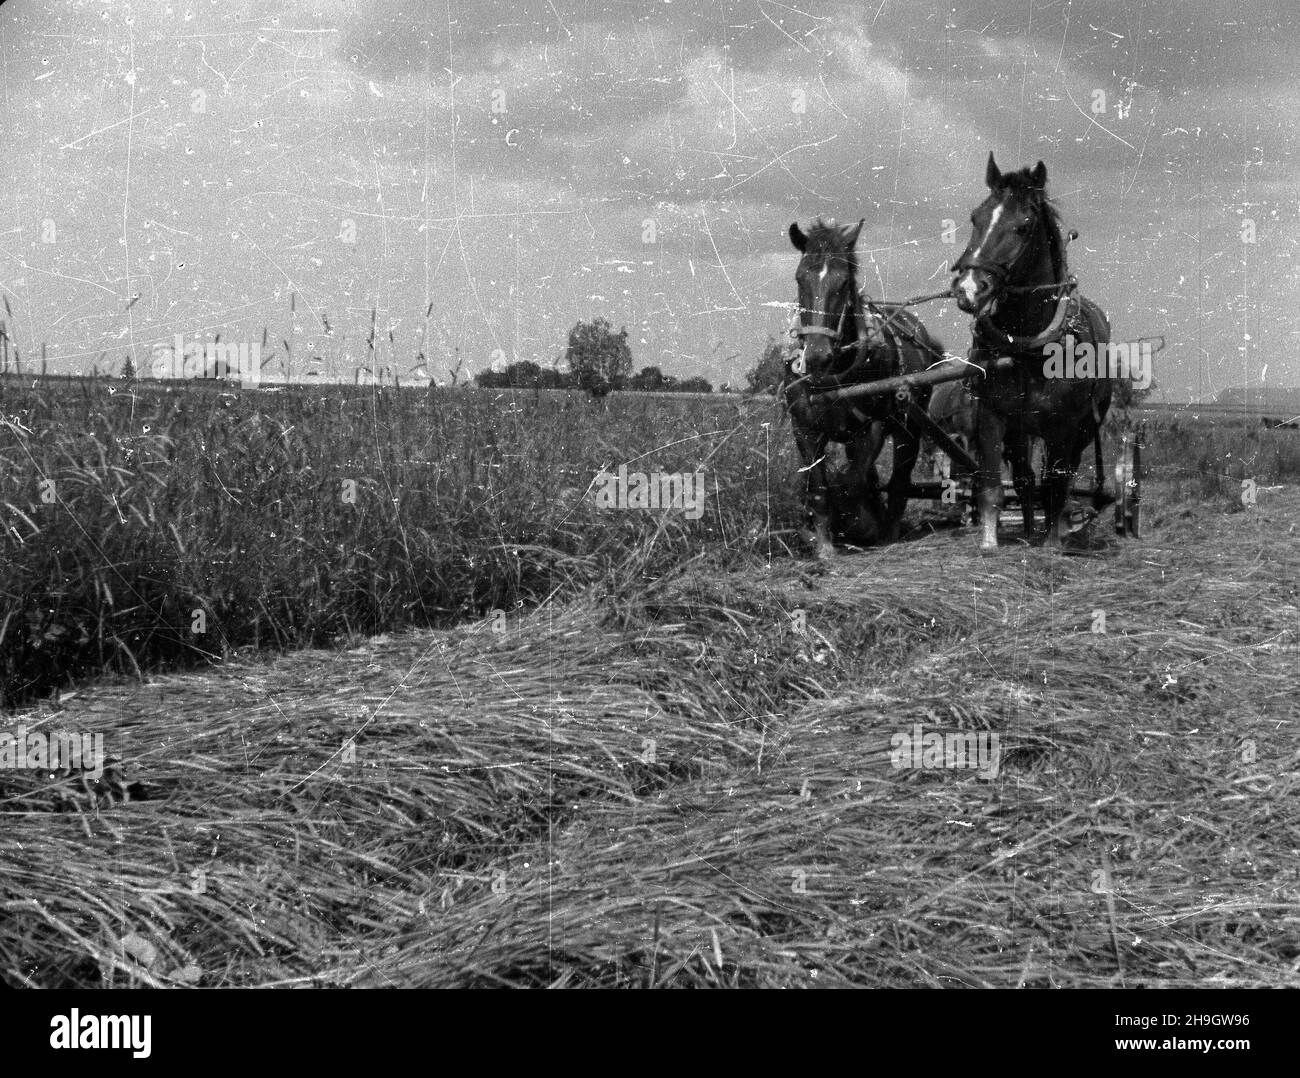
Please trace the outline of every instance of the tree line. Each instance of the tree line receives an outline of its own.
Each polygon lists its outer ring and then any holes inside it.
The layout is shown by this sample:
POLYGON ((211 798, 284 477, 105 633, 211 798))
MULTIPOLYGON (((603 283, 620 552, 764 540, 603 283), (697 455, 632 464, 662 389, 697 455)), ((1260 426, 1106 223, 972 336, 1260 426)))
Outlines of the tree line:
POLYGON ((579 321, 570 331, 564 358, 569 368, 566 372, 559 369, 559 359, 550 369, 528 360, 511 363, 501 371, 483 371, 474 378, 480 388, 502 388, 579 389, 599 398, 614 390, 711 393, 714 386, 701 376, 680 379, 663 373, 659 366, 645 366, 636 374, 632 373, 633 362, 625 326, 616 333, 608 319, 598 317, 590 321, 579 321))
MULTIPOLYGON (((473 377, 477 387, 488 389, 578 389, 599 398, 614 390, 656 392, 713 393, 714 386, 703 376, 681 378, 667 374, 657 365, 644 366, 635 375, 626 327, 615 332, 608 319, 598 317, 589 321, 579 321, 570 331, 565 353, 548 368, 527 359, 512 363, 501 370, 484 370, 473 377), (561 358, 567 363, 568 370, 560 370, 561 358)), ((770 337, 759 363, 744 375, 749 393, 772 392, 779 388, 789 347, 770 337)), ((121 368, 121 378, 132 382, 140 376, 129 355, 121 368)))
MULTIPOLYGON (((583 385, 580 375, 554 367, 546 368, 532 361, 520 361, 509 365, 499 372, 488 370, 475 375, 475 384, 481 388, 492 389, 508 388, 581 389, 592 392, 591 385, 583 385)), ((614 377, 608 380, 608 392, 613 389, 631 391, 712 393, 714 388, 708 380, 699 376, 682 379, 664 374, 658 366, 645 366, 635 375, 614 377)), ((595 391, 596 396, 605 394, 595 391)))

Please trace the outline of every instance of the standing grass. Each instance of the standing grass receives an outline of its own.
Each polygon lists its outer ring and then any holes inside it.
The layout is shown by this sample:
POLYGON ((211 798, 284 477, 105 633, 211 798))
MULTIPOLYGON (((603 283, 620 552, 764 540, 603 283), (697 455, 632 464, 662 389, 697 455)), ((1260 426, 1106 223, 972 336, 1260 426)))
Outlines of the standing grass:
POLYGON ((496 608, 513 608, 628 566, 652 576, 706 548, 728 557, 753 554, 768 519, 768 489, 778 495, 775 516, 791 522, 798 509, 785 492, 788 446, 774 438, 770 465, 761 424, 772 418, 770 403, 644 401, 620 395, 598 410, 577 394, 348 388, 223 392, 212 386, 6 381, 0 447, 0 704, 14 704, 98 672, 140 673, 227 658, 245 649, 315 646, 405 626, 442 624, 496 608), (622 463, 641 471, 706 472, 708 489, 705 515, 598 511, 584 496, 599 469, 622 463))
MULTIPOLYGON (((674 400, 616 393, 600 408, 578 393, 297 386, 275 392, 227 390, 222 383, 133 383, 9 378, 0 383, 0 704, 10 707, 97 673, 139 674, 226 659, 247 650, 318 646, 403 627, 446 624, 496 608, 509 609, 613 575, 656 577, 698 555, 721 563, 785 555, 801 518, 797 457, 774 400, 696 397, 674 400), (641 472, 706 472, 706 513, 696 522, 677 512, 598 511, 584 496, 598 471, 624 463, 641 472)), ((1246 477, 1263 486, 1300 476, 1300 433, 1185 425, 1153 431, 1144 460, 1149 475, 1170 481, 1170 496, 1235 506, 1246 477)), ((933 507, 917 507, 912 518, 933 518, 933 507)))

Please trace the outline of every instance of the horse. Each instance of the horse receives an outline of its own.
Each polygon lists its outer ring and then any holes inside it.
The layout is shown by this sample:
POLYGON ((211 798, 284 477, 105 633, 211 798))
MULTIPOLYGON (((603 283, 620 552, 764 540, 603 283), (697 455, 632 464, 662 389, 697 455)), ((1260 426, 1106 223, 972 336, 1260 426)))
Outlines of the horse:
MULTIPOLYGON (((971 452, 976 443, 975 427, 976 404, 965 381, 951 381, 941 383, 933 388, 928 408, 929 416, 964 450, 971 452)), ((961 470, 959 462, 953 461, 953 467, 961 470)))
POLYGON ((1029 463, 1030 438, 1044 440, 1043 498, 1049 547, 1059 547, 1069 494, 1083 449, 1092 441, 1096 452, 1097 482, 1092 502, 1098 510, 1109 500, 1104 492, 1100 429, 1110 405, 1113 383, 1109 377, 1061 377, 1048 360, 1068 336, 1091 345, 1104 376, 1111 328, 1102 309, 1080 294, 1068 270, 1058 211, 1046 194, 1047 171, 1044 163, 1003 174, 990 152, 984 178, 990 193, 972 215, 972 239, 953 267, 953 289, 960 310, 974 316, 970 361, 983 369, 968 380, 976 400, 977 498, 982 529, 981 550, 996 550, 1003 450, 1010 459, 1027 538, 1034 534, 1035 478, 1029 463), (993 370, 991 362, 1005 355, 1016 360, 1010 369, 993 370))
MULTIPOLYGON (((806 503, 813 522, 817 558, 834 556, 826 453, 828 441, 843 443, 849 463, 849 493, 870 500, 874 520, 881 522, 880 537, 887 541, 895 540, 911 489, 911 474, 920 450, 921 432, 907 417, 907 403, 894 395, 830 402, 811 392, 905 373, 918 373, 944 355, 942 346, 908 310, 889 304, 865 304, 858 287, 855 245, 864 222, 843 226, 819 216, 805 233, 796 222, 789 226, 789 239, 801 255, 796 274, 799 308, 797 336, 803 343, 797 359, 787 361, 782 385, 806 479, 806 503), (893 461, 886 508, 881 509, 875 463, 887 436, 893 439, 893 461)), ((929 401, 929 387, 918 387, 913 398, 923 410, 929 401)))

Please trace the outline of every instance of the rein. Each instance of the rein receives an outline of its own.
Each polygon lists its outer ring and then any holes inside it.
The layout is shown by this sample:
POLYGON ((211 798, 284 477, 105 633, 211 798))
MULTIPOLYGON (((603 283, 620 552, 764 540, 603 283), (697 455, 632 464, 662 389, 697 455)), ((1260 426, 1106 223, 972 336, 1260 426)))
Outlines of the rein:
MULTIPOLYGON (((1060 292, 1059 299, 1051 321, 1043 331, 1031 337, 1011 335, 997 327, 988 315, 977 317, 975 325, 996 341, 998 347, 1012 346, 1017 352, 1037 349, 1057 338, 1076 304, 1077 278, 1068 273, 1063 281, 1035 285, 1001 286, 1002 293, 1028 294, 1038 292, 1060 292)), ((891 329, 895 320, 907 309, 940 299, 953 298, 954 290, 949 288, 896 301, 874 300, 863 291, 855 289, 860 335, 858 340, 837 346, 840 352, 863 346, 869 338, 862 313, 864 305, 875 317, 874 332, 881 335, 891 329)), ((798 324, 791 327, 790 336, 797 340, 809 336, 825 336, 836 342, 842 335, 850 304, 845 304, 836 330, 821 326, 806 327, 798 324)), ((791 372, 799 376, 784 386, 785 393, 810 379, 802 352, 791 364, 791 372)), ((952 269, 967 268, 983 269, 1004 281, 1014 268, 981 263, 955 263, 952 269)), ((907 327, 900 325, 898 329, 913 343, 926 351, 930 351, 907 327)), ((1071 241, 1078 238, 1078 230, 1070 229, 1065 236, 1062 253, 1071 241)), ((978 364, 972 364, 983 374, 989 373, 978 364)))
MULTIPOLYGON (((863 307, 871 311, 877 321, 871 332, 882 336, 892 328, 894 321, 905 309, 938 299, 949 298, 953 295, 952 288, 911 297, 900 301, 873 300, 863 290, 855 290, 858 307, 856 313, 861 316, 863 307), (888 313, 881 308, 893 308, 888 313)), ((799 325, 792 326, 790 332, 792 338, 799 339, 808 336, 826 336, 834 342, 842 336, 844 324, 850 305, 846 304, 841 314, 839 326, 834 332, 827 327, 806 327, 799 325)), ((788 384, 789 389, 809 379, 802 353, 790 364, 792 372, 801 377, 788 384)), ((858 340, 838 346, 841 352, 860 347, 869 340, 871 333, 865 331, 865 318, 859 317, 860 333, 858 340)), ((914 344, 926 351, 930 351, 907 327, 899 325, 898 329, 914 344)))

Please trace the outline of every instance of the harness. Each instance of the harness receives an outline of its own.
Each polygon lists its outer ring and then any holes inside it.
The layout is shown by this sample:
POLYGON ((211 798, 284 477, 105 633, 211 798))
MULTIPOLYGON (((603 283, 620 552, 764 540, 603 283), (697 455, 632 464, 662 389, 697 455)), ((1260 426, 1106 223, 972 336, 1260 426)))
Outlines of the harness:
MULTIPOLYGON (((797 322, 791 327, 790 336, 797 341, 814 335, 830 338, 834 350, 841 353, 856 348, 860 354, 849 368, 833 378, 835 386, 856 384, 902 372, 902 355, 896 337, 900 334, 924 352, 935 352, 934 344, 921 339, 908 325, 897 321, 908 307, 920 302, 949 295, 948 290, 895 304, 878 304, 863 292, 854 289, 852 302, 845 304, 836 329, 822 326, 803 326, 797 322), (893 352, 892 370, 873 370, 865 377, 853 377, 870 363, 873 351, 878 354, 883 350, 893 352), (843 336, 846 319, 851 309, 857 318, 858 334, 856 340, 834 346, 843 336), (893 307, 888 313, 881 307, 893 307)), ((807 366, 801 350, 796 357, 786 364, 801 383, 807 376, 807 366)))
MULTIPOLYGON (((979 384, 987 378, 987 370, 978 353, 986 353, 991 356, 1006 355, 1016 358, 1041 354, 1047 344, 1062 342, 1067 335, 1096 337, 1096 329, 1077 291, 1077 281, 1072 275, 1055 285, 1035 287, 1062 289, 1056 309, 1048 326, 1034 336, 1019 336, 1010 334, 995 325, 987 315, 976 320, 972 344, 971 356, 981 377, 969 376, 963 381, 972 400, 980 401, 979 384)), ((1028 367, 1023 363, 1016 363, 1013 369, 1018 383, 1018 392, 1023 399, 1028 393, 1028 367)), ((1094 396, 1092 407, 1094 422, 1099 425, 1103 418, 1094 396)))
MULTIPOLYGON (((823 336, 830 340, 833 352, 840 353, 857 348, 861 354, 845 373, 849 374, 866 362, 869 354, 868 336, 865 331, 865 319, 859 293, 853 288, 851 301, 844 304, 837 327, 833 330, 825 326, 804 326, 797 316, 791 331, 793 338, 801 341, 808 337, 823 336), (843 337, 846 319, 852 309, 858 324, 858 338, 854 341, 836 345, 843 337)), ((803 380, 807 375, 807 366, 802 348, 797 357, 788 364, 791 372, 803 380)))
MULTIPOLYGON (((1078 282, 1074 275, 1066 273, 1063 280, 1043 285, 1007 285, 1018 265, 1033 248, 1026 242, 1013 260, 1006 265, 964 255, 952 265, 953 273, 979 269, 997 279, 999 293, 1028 294, 1036 292, 1059 292, 1057 306, 1047 327, 1033 336, 1019 336, 1010 334, 995 325, 988 313, 977 317, 973 334, 975 346, 997 351, 1001 354, 1014 356, 1035 351, 1050 343, 1059 342, 1068 327, 1074 324, 1081 309, 1077 294, 1078 282)), ((1061 267, 1065 271, 1065 249, 1079 234, 1070 228, 1060 251, 1061 267)))
MULTIPOLYGON (((988 373, 980 353, 1016 358, 1042 352, 1045 346, 1062 341, 1066 334, 1081 327, 1082 304, 1078 292, 1078 278, 1065 271, 1065 249, 1079 234, 1071 228, 1066 235, 1060 252, 1061 268, 1065 275, 1060 281, 1039 285, 1008 285, 1020 263, 1033 248, 1025 243, 1014 259, 1006 265, 964 255, 953 264, 953 272, 980 270, 993 276, 997 281, 999 294, 1030 294, 1038 292, 1057 293, 1057 304, 1048 325, 1035 335, 1012 335, 996 325, 989 313, 978 315, 973 330, 970 357, 984 380, 988 373)), ((1014 367, 1022 396, 1026 392, 1027 371, 1025 365, 1018 362, 1014 367)), ((966 379, 967 390, 974 399, 980 399, 973 374, 966 379)))
POLYGON ((1037 334, 1030 336, 1011 335, 996 325, 990 315, 981 315, 976 320, 973 336, 977 345, 1012 356, 1039 351, 1047 344, 1061 341, 1067 331, 1076 327, 1082 309, 1077 292, 1077 280, 1070 275, 1065 281, 1047 286, 1025 286, 1021 291, 1057 289, 1061 292, 1052 318, 1047 326, 1037 334))

